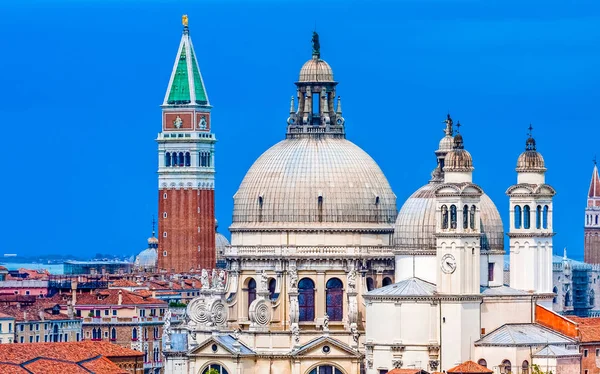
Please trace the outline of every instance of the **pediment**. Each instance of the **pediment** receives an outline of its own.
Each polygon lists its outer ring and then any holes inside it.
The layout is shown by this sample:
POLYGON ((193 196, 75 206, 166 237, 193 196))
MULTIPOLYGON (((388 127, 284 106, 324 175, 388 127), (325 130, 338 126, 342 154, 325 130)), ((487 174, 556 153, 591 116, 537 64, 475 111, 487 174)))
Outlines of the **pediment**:
POLYGON ((325 356, 332 357, 359 357, 361 356, 359 352, 348 345, 336 339, 334 339, 328 336, 322 336, 308 342, 291 352, 292 356, 315 357, 321 357, 325 356), (328 346, 328 349, 324 348, 328 346))
POLYGON ((235 339, 230 335, 217 335, 209 338, 204 341, 190 351, 189 354, 202 356, 209 355, 213 357, 217 357, 221 356, 226 357, 231 357, 231 355, 253 355, 256 353, 240 341, 235 339))

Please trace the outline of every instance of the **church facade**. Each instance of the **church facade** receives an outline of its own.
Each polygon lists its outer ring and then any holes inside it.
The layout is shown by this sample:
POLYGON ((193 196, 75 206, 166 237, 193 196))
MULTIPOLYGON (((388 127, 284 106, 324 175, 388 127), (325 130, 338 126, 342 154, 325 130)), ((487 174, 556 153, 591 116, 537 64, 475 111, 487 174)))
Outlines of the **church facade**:
POLYGON ((446 120, 445 134, 436 153, 437 163, 430 182, 414 193, 397 213, 396 197, 382 171, 369 155, 346 138, 346 123, 332 68, 322 59, 318 34, 313 34, 312 57, 302 66, 289 109, 284 138, 263 153, 250 167, 234 197, 231 243, 223 247, 220 254, 226 269, 204 268, 201 273, 202 293, 190 302, 183 318, 167 318, 164 334, 165 372, 206 374, 210 373, 380 374, 396 368, 413 368, 439 372, 476 357, 480 365, 507 374, 534 362, 534 355, 546 358, 551 350, 567 350, 574 341, 534 322, 537 303, 540 308, 552 307, 552 187, 545 183, 545 165, 531 135, 517 162, 517 183, 506 190, 510 200, 511 221, 509 235, 512 264, 521 271, 511 275, 511 287, 504 286, 504 229, 496 206, 473 178, 473 159, 449 114, 446 120), (523 330, 523 342, 503 341, 504 335, 523 330), (534 350, 522 350, 523 344, 530 344, 534 350))

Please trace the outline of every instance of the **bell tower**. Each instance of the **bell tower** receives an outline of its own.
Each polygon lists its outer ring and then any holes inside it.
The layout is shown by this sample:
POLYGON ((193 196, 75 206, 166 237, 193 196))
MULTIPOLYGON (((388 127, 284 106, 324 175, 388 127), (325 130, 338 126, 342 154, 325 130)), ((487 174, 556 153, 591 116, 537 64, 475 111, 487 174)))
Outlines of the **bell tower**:
POLYGON ((585 211, 584 242, 584 261, 587 263, 596 264, 600 264, 600 179, 596 162, 594 159, 594 166, 588 194, 587 205, 585 211))
MULTIPOLYGON (((552 203, 555 190, 544 182, 546 169, 543 157, 536 149, 536 143, 531 134, 532 127, 530 126, 529 137, 526 142, 526 149, 519 157, 517 163, 517 184, 510 187, 506 192, 510 200, 510 227, 508 235, 510 239, 510 286, 516 289, 539 294, 551 294, 553 286, 552 273, 552 254, 553 250, 552 241, 554 234, 552 226, 552 203)), ((544 300, 544 305, 551 307, 551 300, 544 300)))
POLYGON ((211 108, 192 43, 188 26, 188 19, 185 14, 182 18, 183 33, 162 107, 162 128, 156 140, 158 144, 158 162, 159 192, 158 196, 159 218, 159 233, 158 270, 179 273, 214 268, 216 263, 215 235, 214 168, 214 146, 216 139, 212 131, 211 108))

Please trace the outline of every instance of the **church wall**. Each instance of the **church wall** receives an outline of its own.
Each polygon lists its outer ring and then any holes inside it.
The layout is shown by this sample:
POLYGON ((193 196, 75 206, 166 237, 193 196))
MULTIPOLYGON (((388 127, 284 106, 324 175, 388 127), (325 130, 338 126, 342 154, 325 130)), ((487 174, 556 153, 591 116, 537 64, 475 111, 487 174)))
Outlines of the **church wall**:
POLYGON ((438 266, 436 256, 434 255, 395 255, 395 283, 412 277, 416 277, 431 283, 436 283, 436 272, 431 270, 438 266))
POLYGON ((441 306, 441 315, 442 319, 441 328, 441 339, 440 343, 442 347, 441 352, 441 370, 447 370, 458 364, 468 360, 471 355, 471 348, 473 343, 480 338, 479 310, 480 302, 460 302, 443 302, 441 306))
POLYGON ((532 311, 533 304, 530 296, 526 296, 522 298, 510 298, 488 297, 484 298, 484 302, 481 306, 481 328, 485 330, 485 335, 507 323, 531 323, 533 314, 532 311))
MULTIPOLYGON (((500 366, 505 359, 511 362, 511 371, 513 374, 517 374, 521 373, 521 365, 526 359, 531 365, 531 349, 536 350, 540 347, 517 347, 503 346, 485 347, 474 347, 473 361, 477 362, 481 359, 485 359, 487 363, 487 368, 494 371, 494 373, 500 373, 500 366)), ((552 369, 553 373, 555 372, 553 367, 552 369)))
POLYGON ((481 254, 480 259, 480 285, 483 286, 495 287, 496 286, 502 286, 504 283, 503 273, 504 269, 504 254, 481 254), (489 278, 488 267, 490 263, 493 264, 493 276, 491 280, 489 278))
POLYGON ((380 370, 393 368, 393 361, 399 359, 403 361, 403 367, 411 367, 422 368, 428 371, 429 356, 428 345, 437 342, 438 314, 438 306, 426 301, 422 302, 404 302, 396 304, 391 300, 375 301, 367 305, 367 319, 366 344, 373 346, 373 358, 374 366, 368 373, 376 373, 380 370), (393 345, 405 346, 403 353, 392 349, 393 345))
MULTIPOLYGON (((582 367, 581 362, 579 357, 564 357, 556 359, 556 374, 580 374, 582 371, 582 367)), ((595 371, 588 371, 588 374, 596 373, 600 372, 600 369, 595 364, 595 371)))

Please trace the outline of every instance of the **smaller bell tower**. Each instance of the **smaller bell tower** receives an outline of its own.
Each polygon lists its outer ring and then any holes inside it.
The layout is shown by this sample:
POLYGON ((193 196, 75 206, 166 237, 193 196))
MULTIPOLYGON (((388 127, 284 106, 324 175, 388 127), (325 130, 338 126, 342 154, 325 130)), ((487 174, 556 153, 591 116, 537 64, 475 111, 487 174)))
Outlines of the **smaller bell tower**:
POLYGON ((594 158, 594 166, 588 193, 587 204, 585 211, 584 240, 584 261, 587 263, 596 264, 600 264, 600 179, 596 161, 594 158))
POLYGON ((517 183, 509 188, 506 192, 510 201, 510 226, 508 235, 510 242, 510 286, 515 289, 542 294, 551 294, 553 286, 552 273, 552 256, 553 250, 552 239, 554 235, 552 224, 553 198, 555 191, 550 185, 545 184, 545 163, 543 157, 536 149, 536 143, 531 133, 532 129, 531 124, 525 150, 519 157, 517 161, 517 183))

